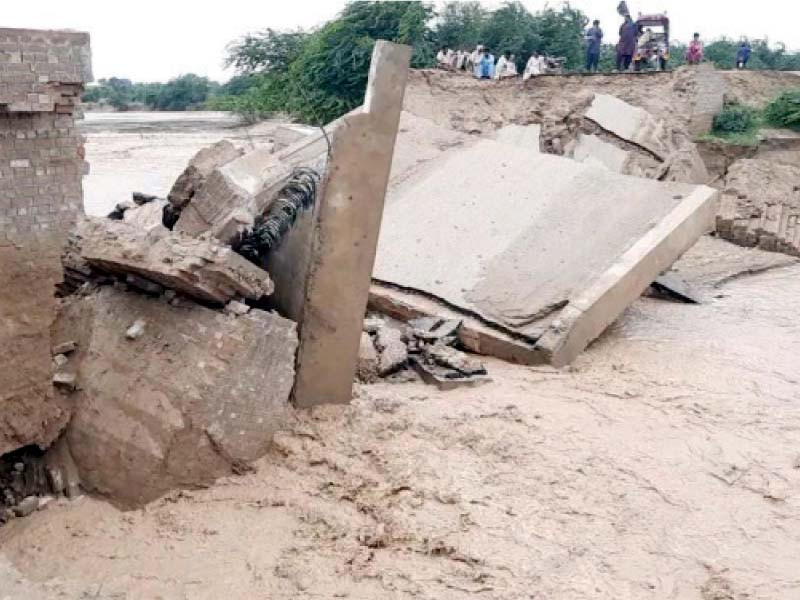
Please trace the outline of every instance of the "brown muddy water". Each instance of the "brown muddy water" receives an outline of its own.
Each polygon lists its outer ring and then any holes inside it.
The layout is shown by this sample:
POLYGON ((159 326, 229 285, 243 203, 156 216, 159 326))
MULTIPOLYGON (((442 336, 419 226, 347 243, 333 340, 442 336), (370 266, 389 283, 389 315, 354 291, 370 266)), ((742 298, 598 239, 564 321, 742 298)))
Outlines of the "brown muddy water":
POLYGON ((151 112, 87 113, 78 126, 86 137, 86 159, 90 164, 90 171, 84 180, 84 204, 86 213, 95 216, 107 215, 118 202, 130 199, 131 193, 137 191, 165 197, 174 181, 184 168, 189 159, 199 150, 222 139, 228 139, 245 148, 254 148, 267 143, 269 132, 281 122, 269 121, 253 126, 245 126, 233 114, 222 112, 199 111, 195 112, 151 112))

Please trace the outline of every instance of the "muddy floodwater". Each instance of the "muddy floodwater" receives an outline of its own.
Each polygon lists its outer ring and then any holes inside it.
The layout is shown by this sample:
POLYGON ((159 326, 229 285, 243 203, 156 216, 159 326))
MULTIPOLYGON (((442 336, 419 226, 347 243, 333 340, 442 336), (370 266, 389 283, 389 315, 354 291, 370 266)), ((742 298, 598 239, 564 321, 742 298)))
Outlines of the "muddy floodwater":
MULTIPOLYGON (((174 492, 140 510, 123 512, 97 498, 55 502, 45 511, 0 528, 0 598, 190 599, 311 598, 468 600, 577 599, 798 600, 800 593, 800 265, 797 260, 705 237, 675 266, 703 302, 691 306, 653 297, 641 297, 569 369, 522 367, 487 359, 492 383, 443 393, 416 381, 357 385, 353 404, 297 411, 253 473, 227 478, 208 489, 174 492)), ((87 179, 87 212, 100 215, 133 190, 164 194, 190 155, 201 146, 225 137, 248 141, 248 132, 223 114, 163 116, 90 115, 85 124, 92 173, 87 179)))
POLYGON ((199 149, 223 139, 230 139, 239 146, 253 148, 266 142, 268 134, 279 122, 266 122, 254 127, 244 126, 235 115, 223 112, 149 112, 87 113, 79 126, 86 137, 86 159, 90 164, 90 173, 84 180, 84 203, 87 214, 97 216, 104 215, 111 211, 118 202, 129 199, 133 190, 164 197, 189 160, 199 149))

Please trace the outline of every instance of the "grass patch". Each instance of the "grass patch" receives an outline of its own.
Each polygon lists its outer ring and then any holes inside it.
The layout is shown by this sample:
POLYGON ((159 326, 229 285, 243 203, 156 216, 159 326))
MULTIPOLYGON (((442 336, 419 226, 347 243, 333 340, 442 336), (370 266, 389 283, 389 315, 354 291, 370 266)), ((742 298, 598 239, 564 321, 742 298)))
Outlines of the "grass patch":
POLYGON ((784 92, 774 100, 768 104, 764 111, 764 117, 767 122, 778 127, 800 130, 800 88, 795 88, 784 92))

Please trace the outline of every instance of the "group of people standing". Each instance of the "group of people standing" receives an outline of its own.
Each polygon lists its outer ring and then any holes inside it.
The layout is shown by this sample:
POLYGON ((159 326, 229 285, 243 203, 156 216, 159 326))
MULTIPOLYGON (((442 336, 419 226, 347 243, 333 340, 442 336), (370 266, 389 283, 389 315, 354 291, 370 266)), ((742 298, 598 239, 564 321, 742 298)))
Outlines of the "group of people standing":
MULTIPOLYGON (((501 79, 519 76, 515 55, 509 52, 505 52, 496 60, 490 49, 479 44, 473 52, 458 50, 454 51, 443 46, 437 54, 437 62, 440 67, 450 70, 471 72, 478 79, 501 79)), ((547 58, 535 51, 527 62, 523 75, 523 80, 547 72, 547 58)))
MULTIPOLYGON (((656 59, 656 68, 666 70, 669 53, 665 34, 655 34, 648 28, 640 32, 640 26, 631 18, 630 14, 623 14, 624 20, 619 29, 619 40, 616 47, 616 71, 629 71, 635 58, 638 71, 641 62, 647 63, 656 59)), ((439 66, 448 70, 465 71, 480 79, 503 79, 518 76, 516 57, 509 52, 505 52, 496 60, 490 49, 479 44, 474 51, 458 50, 454 51, 446 46, 441 48, 436 57, 439 66)), ((599 20, 594 20, 591 27, 585 31, 584 39, 586 46, 586 72, 598 72, 604 34, 599 20)), ((523 73, 523 80, 546 73, 550 70, 547 57, 535 51, 528 60, 523 73)), ((685 60, 690 65, 698 65, 704 59, 704 46, 699 33, 695 33, 686 49, 685 60)), ((750 45, 746 40, 742 40, 737 50, 735 62, 738 69, 746 68, 752 52, 750 45)))

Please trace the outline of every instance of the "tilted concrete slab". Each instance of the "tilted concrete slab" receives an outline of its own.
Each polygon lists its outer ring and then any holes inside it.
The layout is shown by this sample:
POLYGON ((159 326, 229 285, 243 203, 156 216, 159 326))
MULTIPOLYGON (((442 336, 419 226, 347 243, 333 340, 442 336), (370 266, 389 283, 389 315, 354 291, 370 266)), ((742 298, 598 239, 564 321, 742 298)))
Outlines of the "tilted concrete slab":
MULTIPOLYGON (((570 336, 571 324, 558 333, 552 327, 566 307, 585 296, 609 271, 635 247, 642 256, 633 264, 645 283, 634 280, 614 301, 603 304, 601 321, 611 321, 662 271, 689 246, 681 243, 652 246, 659 259, 655 261, 640 245, 648 232, 664 230, 691 242, 713 226, 716 192, 709 188, 647 180, 616 174, 606 169, 555 156, 517 149, 511 152, 506 145, 487 139, 473 146, 444 156, 436 169, 426 177, 393 190, 386 209, 373 278, 401 296, 404 303, 415 306, 419 296, 469 315, 489 329, 499 329, 512 339, 527 342, 531 352, 514 360, 533 363, 544 359, 563 358, 567 353, 551 351, 553 337, 570 336), (536 348, 537 341, 548 333, 551 346, 536 348), (687 212, 684 218, 675 217, 675 211, 687 212)), ((586 327, 587 334, 569 347, 584 347, 603 330, 586 327)), ((373 287, 373 300, 386 295, 373 287)))
POLYGON ((596 94, 585 116, 603 129, 627 141, 637 145, 647 150, 660 160, 664 161, 675 148, 670 142, 666 124, 663 120, 658 119, 643 109, 633 106, 614 96, 603 94, 596 94))
POLYGON ((575 148, 573 158, 580 162, 603 167, 618 173, 624 173, 626 165, 630 157, 630 153, 610 143, 605 141, 598 136, 589 134, 579 134, 575 148))
POLYGON ((296 406, 305 407, 326 403, 346 403, 351 400, 353 380, 356 372, 363 320, 368 300, 370 283, 397 133, 411 52, 411 47, 379 41, 374 48, 362 112, 346 118, 333 135, 328 166, 318 203, 310 267, 305 286, 305 300, 299 322, 300 336, 297 358, 297 369, 293 398, 296 406))

